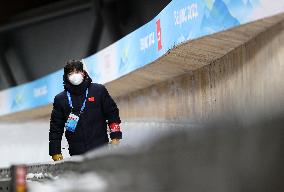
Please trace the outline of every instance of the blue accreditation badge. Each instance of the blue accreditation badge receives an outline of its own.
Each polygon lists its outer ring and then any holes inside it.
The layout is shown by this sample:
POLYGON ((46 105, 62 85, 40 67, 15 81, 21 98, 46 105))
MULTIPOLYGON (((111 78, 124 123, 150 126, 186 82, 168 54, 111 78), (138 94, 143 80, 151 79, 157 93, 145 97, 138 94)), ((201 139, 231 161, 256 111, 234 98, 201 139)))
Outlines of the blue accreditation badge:
POLYGON ((66 121, 65 126, 66 130, 73 132, 75 132, 79 119, 79 116, 76 115, 71 112, 68 117, 67 122, 66 121))

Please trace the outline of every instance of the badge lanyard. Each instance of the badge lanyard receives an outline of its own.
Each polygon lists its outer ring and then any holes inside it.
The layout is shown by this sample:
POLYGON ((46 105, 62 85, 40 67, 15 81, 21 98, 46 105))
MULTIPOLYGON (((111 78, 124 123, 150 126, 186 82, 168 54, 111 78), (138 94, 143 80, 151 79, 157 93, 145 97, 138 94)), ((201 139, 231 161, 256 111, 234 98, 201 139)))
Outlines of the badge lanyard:
MULTIPOLYGON (((80 110, 80 115, 82 113, 85 107, 88 93, 88 89, 87 87, 86 92, 85 99, 80 110)), ((72 110, 73 108, 73 106, 70 93, 67 91, 67 94, 69 105, 71 108, 72 110)))

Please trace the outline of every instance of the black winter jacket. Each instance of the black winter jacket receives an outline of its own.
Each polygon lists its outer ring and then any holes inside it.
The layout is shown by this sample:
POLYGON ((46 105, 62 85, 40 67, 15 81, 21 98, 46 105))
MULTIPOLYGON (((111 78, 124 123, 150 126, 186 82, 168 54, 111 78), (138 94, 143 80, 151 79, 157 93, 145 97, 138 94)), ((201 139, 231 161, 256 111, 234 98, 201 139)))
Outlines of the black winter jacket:
MULTIPOLYGON (((85 98, 86 89, 89 88, 89 91, 85 109, 81 114, 75 132, 71 132, 65 129, 65 135, 69 145, 69 151, 70 155, 79 155, 98 147, 108 143, 107 127, 107 123, 120 123, 119 111, 116 104, 113 100, 104 86, 99 84, 93 83, 90 77, 86 74, 83 82, 79 85, 75 86, 65 80, 64 83, 64 91, 55 96, 53 105, 53 109, 51 114, 49 136, 49 155, 60 154, 61 152, 61 142, 65 124, 71 111, 71 109, 68 102, 67 91, 70 92, 74 109, 72 110, 79 112, 85 98)), ((115 132, 110 135, 111 138, 117 138, 121 139, 122 135, 121 132, 115 132)))

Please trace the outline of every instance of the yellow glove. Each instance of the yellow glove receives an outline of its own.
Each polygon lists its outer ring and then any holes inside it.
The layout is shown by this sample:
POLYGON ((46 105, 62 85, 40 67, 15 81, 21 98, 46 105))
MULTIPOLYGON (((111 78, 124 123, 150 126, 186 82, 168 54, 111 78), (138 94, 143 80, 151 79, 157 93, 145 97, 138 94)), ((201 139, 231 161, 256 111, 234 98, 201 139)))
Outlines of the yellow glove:
POLYGON ((63 158, 62 154, 56 154, 52 156, 52 158, 54 161, 58 161, 63 159, 63 158))
POLYGON ((111 140, 111 144, 116 145, 118 145, 120 142, 120 140, 115 138, 111 140))

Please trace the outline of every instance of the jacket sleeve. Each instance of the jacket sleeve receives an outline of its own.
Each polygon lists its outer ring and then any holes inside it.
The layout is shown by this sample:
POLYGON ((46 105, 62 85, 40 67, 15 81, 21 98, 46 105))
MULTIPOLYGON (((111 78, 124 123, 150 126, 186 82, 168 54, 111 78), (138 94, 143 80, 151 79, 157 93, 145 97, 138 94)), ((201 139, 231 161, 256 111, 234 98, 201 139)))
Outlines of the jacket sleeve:
MULTIPOLYGON (((103 105, 103 110, 105 117, 108 121, 108 125, 110 125, 114 123, 116 124, 120 124, 121 122, 119 114, 119 110, 116 104, 112 98, 109 94, 106 88, 103 85, 103 99, 102 97, 103 105)), ((122 137, 122 132, 120 131, 114 131, 116 132, 111 132, 110 135, 111 139, 116 138, 121 139, 122 137)))
POLYGON ((59 100, 56 96, 54 99, 53 108, 51 115, 50 123, 49 138, 49 154, 50 156, 61 153, 61 144, 62 136, 64 132, 64 128, 65 122, 64 114, 60 105, 59 100))

